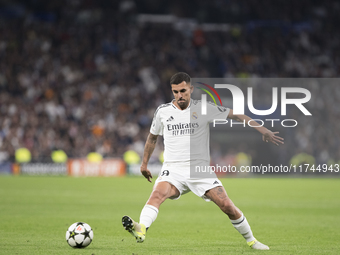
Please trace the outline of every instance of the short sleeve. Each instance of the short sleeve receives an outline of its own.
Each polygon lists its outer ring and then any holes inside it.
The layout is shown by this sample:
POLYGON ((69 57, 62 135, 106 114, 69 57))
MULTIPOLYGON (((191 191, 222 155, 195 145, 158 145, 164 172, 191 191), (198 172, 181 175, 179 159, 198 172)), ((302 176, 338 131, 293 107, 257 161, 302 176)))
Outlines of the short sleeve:
POLYGON ((160 115, 160 111, 161 110, 157 109, 154 115, 150 130, 150 134, 151 133, 154 135, 163 135, 163 125, 161 121, 160 115))
POLYGON ((230 111, 230 109, 222 106, 218 106, 213 104, 209 102, 208 101, 207 108, 207 112, 208 122, 210 123, 214 121, 216 119, 223 119, 223 120, 227 119, 228 115, 230 111))

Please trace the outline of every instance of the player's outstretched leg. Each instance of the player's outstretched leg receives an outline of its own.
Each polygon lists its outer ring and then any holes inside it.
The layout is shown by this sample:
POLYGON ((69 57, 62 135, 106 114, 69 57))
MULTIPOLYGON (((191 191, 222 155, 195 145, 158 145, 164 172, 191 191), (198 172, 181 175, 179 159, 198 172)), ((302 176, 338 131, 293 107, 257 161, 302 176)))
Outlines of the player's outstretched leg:
POLYGON ((254 249, 261 250, 269 250, 268 246, 263 244, 256 240, 253 234, 249 224, 246 218, 243 214, 233 203, 228 196, 223 186, 219 186, 205 192, 205 195, 213 201, 217 205, 218 205, 223 212, 228 215, 229 218, 234 227, 244 238, 249 246, 254 249))
POLYGON ((158 208, 167 198, 172 197, 176 197, 180 196, 180 193, 176 187, 171 184, 167 182, 163 181, 163 182, 156 183, 153 190, 147 203, 143 208, 140 215, 140 222, 138 223, 134 221, 128 216, 124 216, 122 219, 122 223, 125 229, 129 232, 136 238, 137 242, 144 242, 145 238, 146 231, 156 219, 158 214, 158 208))
POLYGON ((136 238, 137 243, 141 243, 145 240, 146 228, 144 224, 140 224, 134 221, 133 220, 133 219, 128 216, 123 216, 122 220, 122 224, 124 228, 136 238))
POLYGON ((269 250, 269 247, 256 240, 253 234, 249 224, 246 218, 242 213, 240 218, 239 218, 235 220, 231 220, 231 222, 236 230, 246 239, 248 245, 252 248, 258 250, 269 250))

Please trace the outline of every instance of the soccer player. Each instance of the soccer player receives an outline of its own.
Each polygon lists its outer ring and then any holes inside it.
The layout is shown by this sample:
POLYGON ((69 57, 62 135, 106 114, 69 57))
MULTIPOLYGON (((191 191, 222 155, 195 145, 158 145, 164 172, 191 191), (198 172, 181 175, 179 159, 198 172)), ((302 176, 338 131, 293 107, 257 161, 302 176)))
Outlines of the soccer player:
MULTIPOLYGON (((164 162, 160 174, 156 181, 150 196, 140 215, 140 219, 139 223, 135 222, 128 216, 122 217, 122 223, 125 229, 129 232, 136 238, 137 242, 144 242, 146 231, 156 219, 161 204, 167 199, 178 199, 181 195, 191 191, 207 201, 213 201, 229 218, 234 227, 245 239, 247 243, 251 248, 259 250, 269 250, 268 246, 256 240, 246 218, 240 210, 234 204, 228 196, 220 181, 215 175, 209 178, 198 177, 190 178, 190 170, 194 166, 204 165, 209 166, 210 162, 209 145, 209 123, 216 119, 224 119, 229 118, 236 121, 247 123, 252 119, 245 115, 234 115, 233 110, 219 106, 207 104, 207 115, 200 114, 201 110, 201 101, 191 99, 191 94, 193 90, 190 77, 187 73, 180 72, 171 77, 170 82, 174 98, 172 102, 159 106, 155 113, 148 137, 145 146, 141 171, 144 177, 150 182, 152 177, 151 173, 147 168, 150 157, 154 150, 158 136, 163 134, 164 140, 164 162)), ((263 141, 271 142, 277 145, 283 144, 283 138, 276 135, 279 132, 272 132, 266 128, 258 126, 254 128, 262 134, 263 141)))

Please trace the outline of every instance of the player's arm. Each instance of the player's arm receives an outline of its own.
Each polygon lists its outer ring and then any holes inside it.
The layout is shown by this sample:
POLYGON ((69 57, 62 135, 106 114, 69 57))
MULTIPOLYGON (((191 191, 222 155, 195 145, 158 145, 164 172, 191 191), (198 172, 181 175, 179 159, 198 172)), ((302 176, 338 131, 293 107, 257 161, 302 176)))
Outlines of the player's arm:
POLYGON ((159 135, 154 135, 151 133, 149 133, 149 134, 146 141, 144 151, 143 158, 141 166, 141 172, 146 179, 150 182, 152 177, 151 173, 147 168, 148 163, 151 156, 155 148, 158 136, 159 135))
POLYGON ((232 109, 230 109, 230 111, 228 115, 228 119, 229 118, 236 121, 241 122, 249 123, 254 122, 250 125, 254 128, 259 132, 262 134, 262 139, 267 142, 269 141, 275 144, 275 145, 284 144, 283 140, 285 140, 282 137, 275 135, 279 133, 280 132, 273 132, 269 130, 263 126, 260 126, 260 123, 257 127, 255 123, 254 124, 255 120, 246 115, 234 115, 232 109))

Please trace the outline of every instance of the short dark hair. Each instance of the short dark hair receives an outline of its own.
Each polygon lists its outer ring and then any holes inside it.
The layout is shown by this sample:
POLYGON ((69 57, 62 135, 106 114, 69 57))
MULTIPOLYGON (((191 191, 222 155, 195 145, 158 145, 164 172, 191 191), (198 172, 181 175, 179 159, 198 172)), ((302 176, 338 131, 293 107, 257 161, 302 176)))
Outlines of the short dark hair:
POLYGON ((187 73, 181 72, 179 72, 175 74, 170 78, 170 85, 174 84, 177 85, 183 82, 184 80, 187 83, 191 83, 191 78, 187 73))

